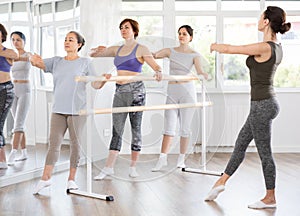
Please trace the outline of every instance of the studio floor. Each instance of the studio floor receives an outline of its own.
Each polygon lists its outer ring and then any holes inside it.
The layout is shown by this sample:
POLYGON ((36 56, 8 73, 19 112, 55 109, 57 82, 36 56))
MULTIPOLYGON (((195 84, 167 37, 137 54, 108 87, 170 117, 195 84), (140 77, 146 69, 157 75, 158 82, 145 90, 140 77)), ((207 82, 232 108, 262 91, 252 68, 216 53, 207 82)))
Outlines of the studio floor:
MULTIPOLYGON (((300 200, 300 154, 290 153, 274 154, 277 167, 277 186, 276 190, 277 200, 277 209, 259 210, 248 209, 247 205, 258 200, 264 196, 264 184, 260 162, 257 153, 247 153, 245 160, 238 170, 227 183, 226 190, 213 202, 205 202, 204 198, 218 177, 210 175, 183 172, 179 169, 175 168, 177 155, 169 155, 169 164, 162 172, 151 172, 151 168, 155 165, 158 155, 141 155, 138 167, 139 177, 135 179, 128 177, 129 155, 122 155, 118 158, 115 168, 115 175, 101 181, 92 181, 93 193, 112 195, 115 201, 105 201, 66 193, 66 187, 68 172, 54 173, 51 187, 43 189, 39 195, 32 195, 32 191, 39 179, 36 179, 0 188, 0 215, 7 216, 40 216, 44 215, 55 216, 95 216, 99 215, 112 216, 192 216, 196 215, 209 216, 300 216, 299 206, 300 200)), ((207 170, 222 172, 230 156, 228 153, 207 154, 207 170)), ((79 167, 76 181, 82 191, 86 190, 86 165, 79 167)), ((190 154, 186 161, 186 166, 194 168, 200 168, 201 154, 190 154)), ((102 160, 93 163, 92 176, 96 176, 106 161, 102 160)))

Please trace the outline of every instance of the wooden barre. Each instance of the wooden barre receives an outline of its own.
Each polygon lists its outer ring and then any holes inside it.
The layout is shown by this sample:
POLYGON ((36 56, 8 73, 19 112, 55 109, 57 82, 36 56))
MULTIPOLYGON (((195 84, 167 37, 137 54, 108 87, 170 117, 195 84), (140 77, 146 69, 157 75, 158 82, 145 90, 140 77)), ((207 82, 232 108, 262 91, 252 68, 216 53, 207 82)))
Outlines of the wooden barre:
POLYGON ((212 102, 205 102, 204 104, 202 103, 195 103, 175 104, 156 105, 150 106, 141 106, 121 107, 105 108, 90 110, 80 110, 79 115, 99 114, 121 113, 128 112, 138 112, 142 111, 161 110, 179 109, 188 108, 198 107, 211 106, 212 104, 212 102))
MULTIPOLYGON (((108 81, 112 82, 117 81, 156 81, 156 78, 152 76, 144 76, 138 75, 136 76, 113 76, 109 79, 107 79, 103 76, 76 76, 75 79, 76 82, 82 82, 101 81, 108 81)), ((185 75, 163 75, 162 78, 162 80, 167 81, 189 81, 196 80, 200 79, 196 76, 185 75)))

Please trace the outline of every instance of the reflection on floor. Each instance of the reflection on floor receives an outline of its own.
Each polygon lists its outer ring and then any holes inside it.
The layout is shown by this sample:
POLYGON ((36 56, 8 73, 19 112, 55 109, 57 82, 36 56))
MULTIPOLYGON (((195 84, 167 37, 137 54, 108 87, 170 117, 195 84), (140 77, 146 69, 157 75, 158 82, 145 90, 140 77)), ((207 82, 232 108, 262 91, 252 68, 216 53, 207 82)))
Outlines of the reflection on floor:
MULTIPOLYGON (((233 177, 226 186, 226 190, 213 202, 205 202, 204 198, 218 177, 213 176, 182 172, 180 169, 175 169, 177 155, 169 155, 169 165, 160 172, 154 173, 150 171, 155 164, 158 155, 141 155, 140 160, 137 166, 140 177, 133 179, 128 177, 129 155, 122 155, 118 158, 115 168, 115 175, 100 181, 92 181, 94 193, 114 195, 115 201, 109 202, 66 193, 68 171, 55 173, 51 187, 43 189, 38 196, 32 195, 32 191, 39 178, 1 188, 0 193, 0 215, 20 215, 24 216, 39 215, 53 215, 84 216, 89 215, 142 216, 244 216, 299 216, 300 190, 299 184, 300 172, 300 154, 290 153, 274 154, 277 167, 277 176, 276 190, 278 209, 255 210, 247 208, 247 205, 260 199, 264 194, 265 190, 260 161, 258 153, 247 153, 245 160, 233 177)), ((207 154, 207 166, 208 170, 222 171, 225 167, 230 155, 226 153, 207 154)), ((86 172, 86 165, 81 165, 78 170, 76 181, 81 190, 85 190, 87 185, 86 172)), ((187 166, 200 169, 200 154, 191 154, 186 161, 187 166)), ((104 164, 106 160, 99 160, 93 164, 93 176, 97 174, 104 164)))
MULTIPOLYGON (((39 143, 34 146, 32 145, 28 145, 27 148, 28 155, 28 159, 23 161, 15 161, 15 164, 12 166, 8 166, 8 169, 0 169, 0 177, 5 176, 11 175, 22 172, 31 171, 34 169, 39 168, 44 166, 45 159, 48 147, 48 144, 39 144, 39 143)), ((69 157, 69 145, 63 145, 62 144, 60 157, 58 162, 68 161, 69 157)), ((11 150, 11 145, 7 143, 6 148, 6 156, 7 158, 11 150)), ((21 154, 20 150, 19 150, 16 156, 16 159, 21 154)))

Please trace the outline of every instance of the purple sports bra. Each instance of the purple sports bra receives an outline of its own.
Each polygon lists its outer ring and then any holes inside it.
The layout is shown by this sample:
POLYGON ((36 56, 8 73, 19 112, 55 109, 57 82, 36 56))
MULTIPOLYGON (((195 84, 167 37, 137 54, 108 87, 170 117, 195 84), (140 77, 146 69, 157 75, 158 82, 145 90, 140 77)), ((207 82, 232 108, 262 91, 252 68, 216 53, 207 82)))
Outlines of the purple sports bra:
POLYGON ((140 73, 142 70, 142 63, 139 62, 136 57, 136 51, 138 47, 138 44, 137 44, 130 54, 126 56, 119 56, 119 53, 123 45, 118 49, 117 54, 114 59, 114 65, 116 66, 117 70, 126 70, 140 73))
MULTIPOLYGON (((11 66, 5 57, 1 56, 0 57, 0 71, 7 72, 9 73, 11 68, 11 66)), ((5 46, 3 49, 4 50, 6 50, 5 46)))

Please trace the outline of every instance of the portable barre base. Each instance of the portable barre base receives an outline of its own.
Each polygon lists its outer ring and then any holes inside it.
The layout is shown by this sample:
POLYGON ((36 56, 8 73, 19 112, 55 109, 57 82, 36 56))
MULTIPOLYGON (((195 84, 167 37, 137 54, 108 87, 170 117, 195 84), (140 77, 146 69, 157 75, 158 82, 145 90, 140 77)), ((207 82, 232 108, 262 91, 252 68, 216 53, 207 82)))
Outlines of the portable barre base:
POLYGON ((75 190, 67 189, 66 192, 68 194, 72 194, 79 195, 83 196, 88 197, 99 199, 107 201, 114 201, 114 197, 110 195, 103 195, 94 193, 90 193, 83 191, 75 190))

